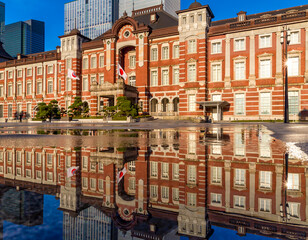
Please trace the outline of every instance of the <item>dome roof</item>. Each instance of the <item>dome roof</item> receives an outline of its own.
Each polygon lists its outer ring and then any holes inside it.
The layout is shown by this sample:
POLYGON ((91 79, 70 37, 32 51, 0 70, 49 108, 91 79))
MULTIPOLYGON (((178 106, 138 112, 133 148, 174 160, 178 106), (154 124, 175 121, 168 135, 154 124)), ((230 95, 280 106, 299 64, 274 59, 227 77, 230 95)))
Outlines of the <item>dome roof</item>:
POLYGON ((202 4, 198 2, 195 0, 195 2, 194 2, 190 5, 189 9, 193 9, 197 8, 202 7, 202 4))
POLYGON ((80 31, 77 29, 73 29, 70 33, 71 34, 75 34, 73 35, 80 34, 80 31))

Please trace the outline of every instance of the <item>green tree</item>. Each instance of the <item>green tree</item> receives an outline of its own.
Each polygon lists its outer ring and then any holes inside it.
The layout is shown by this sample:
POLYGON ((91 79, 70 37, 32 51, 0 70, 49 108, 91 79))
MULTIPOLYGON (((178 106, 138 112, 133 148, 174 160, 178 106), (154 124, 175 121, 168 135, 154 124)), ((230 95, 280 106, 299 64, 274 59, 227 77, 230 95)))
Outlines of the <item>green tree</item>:
POLYGON ((60 118, 60 110, 58 106, 58 101, 54 100, 53 100, 49 102, 47 106, 47 104, 43 102, 38 104, 38 111, 36 115, 36 118, 45 121, 48 117, 51 122, 52 118, 60 118))
POLYGON ((134 117, 138 115, 138 106, 134 104, 132 104, 132 102, 125 97, 118 97, 117 100, 117 104, 116 106, 118 111, 116 115, 117 116, 130 116, 134 117))
POLYGON ((73 114, 73 116, 84 116, 88 114, 89 112, 89 107, 87 102, 85 100, 83 103, 81 97, 75 97, 74 103, 70 106, 69 105, 69 109, 68 113, 71 114, 73 114))

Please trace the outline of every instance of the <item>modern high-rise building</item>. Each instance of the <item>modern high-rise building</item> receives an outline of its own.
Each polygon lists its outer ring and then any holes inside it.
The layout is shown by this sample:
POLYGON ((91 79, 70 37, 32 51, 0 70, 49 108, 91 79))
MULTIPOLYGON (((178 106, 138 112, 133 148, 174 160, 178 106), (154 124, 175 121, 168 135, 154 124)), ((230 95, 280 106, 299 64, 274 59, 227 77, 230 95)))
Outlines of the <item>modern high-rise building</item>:
POLYGON ((2 39, 2 35, 4 31, 5 27, 5 3, 1 2, 0 3, 0 40, 3 41, 2 39))
POLYGON ((64 30, 65 34, 69 33, 71 30, 76 29, 80 30, 81 34, 91 39, 93 39, 99 36, 111 28, 113 24, 118 18, 119 0, 76 0, 65 4, 64 11, 64 30))
POLYGON ((177 17, 176 11, 180 10, 181 6, 181 0, 132 0, 119 0, 119 14, 120 18, 123 14, 125 10, 130 17, 131 15, 133 10, 136 10, 150 7, 158 5, 163 4, 163 9, 170 14, 176 17, 177 17))
POLYGON ((16 57, 18 53, 25 55, 34 53, 43 52, 45 49, 45 23, 40 21, 34 20, 30 20, 23 22, 18 22, 10 24, 5 26, 5 31, 3 36, 4 44, 4 48, 10 56, 16 57))

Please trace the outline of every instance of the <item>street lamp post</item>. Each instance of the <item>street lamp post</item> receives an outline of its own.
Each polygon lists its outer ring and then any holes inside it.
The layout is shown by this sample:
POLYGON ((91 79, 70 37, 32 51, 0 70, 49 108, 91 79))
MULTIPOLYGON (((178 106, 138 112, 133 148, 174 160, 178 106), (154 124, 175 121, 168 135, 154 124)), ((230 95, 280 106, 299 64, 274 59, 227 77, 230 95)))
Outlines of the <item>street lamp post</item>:
POLYGON ((281 203, 280 206, 280 214, 283 221, 287 222, 290 218, 291 217, 290 212, 289 205, 287 200, 288 182, 288 174, 289 156, 288 152, 286 152, 284 157, 285 161, 285 173, 283 185, 284 189, 284 204, 281 203))
POLYGON ((289 113, 288 94, 288 53, 288 46, 290 43, 290 31, 285 26, 281 32, 280 42, 284 48, 284 64, 285 74, 284 95, 285 99, 284 108, 284 123, 289 123, 289 113))

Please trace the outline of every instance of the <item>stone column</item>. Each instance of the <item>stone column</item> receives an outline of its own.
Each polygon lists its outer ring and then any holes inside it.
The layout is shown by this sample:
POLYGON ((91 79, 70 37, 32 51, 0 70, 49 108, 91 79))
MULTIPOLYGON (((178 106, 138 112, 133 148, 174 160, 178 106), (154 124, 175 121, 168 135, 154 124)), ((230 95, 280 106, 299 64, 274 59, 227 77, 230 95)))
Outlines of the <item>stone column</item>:
POLYGON ((230 199, 231 177, 231 161, 225 161, 224 167, 225 169, 225 208, 227 212, 230 207, 230 199))
POLYGON ((256 163, 250 163, 249 166, 249 211, 253 214, 255 211, 255 188, 256 190, 255 186, 256 186, 255 182, 256 176, 255 177, 256 169, 256 163))
POLYGON ((280 205, 282 202, 282 195, 283 177, 283 167, 281 164, 280 166, 276 166, 275 170, 276 174, 276 191, 275 195, 276 203, 276 215, 279 215, 280 213, 280 205))
POLYGON ((249 84, 250 86, 254 86, 256 85, 256 81, 255 64, 256 64, 255 61, 255 35, 251 35, 250 38, 249 46, 250 50, 249 61, 249 84))
MULTIPOLYGON (((276 84, 282 85, 283 83, 283 72, 282 63, 283 59, 282 44, 280 42, 280 38, 281 32, 276 32, 276 77, 276 84)), ((272 65, 273 67, 273 62, 272 65)))
POLYGON ((231 78, 231 69, 230 65, 231 66, 230 49, 230 39, 228 38, 226 38, 226 44, 225 61, 225 86, 226 88, 230 88, 231 86, 231 82, 230 84, 231 78))

